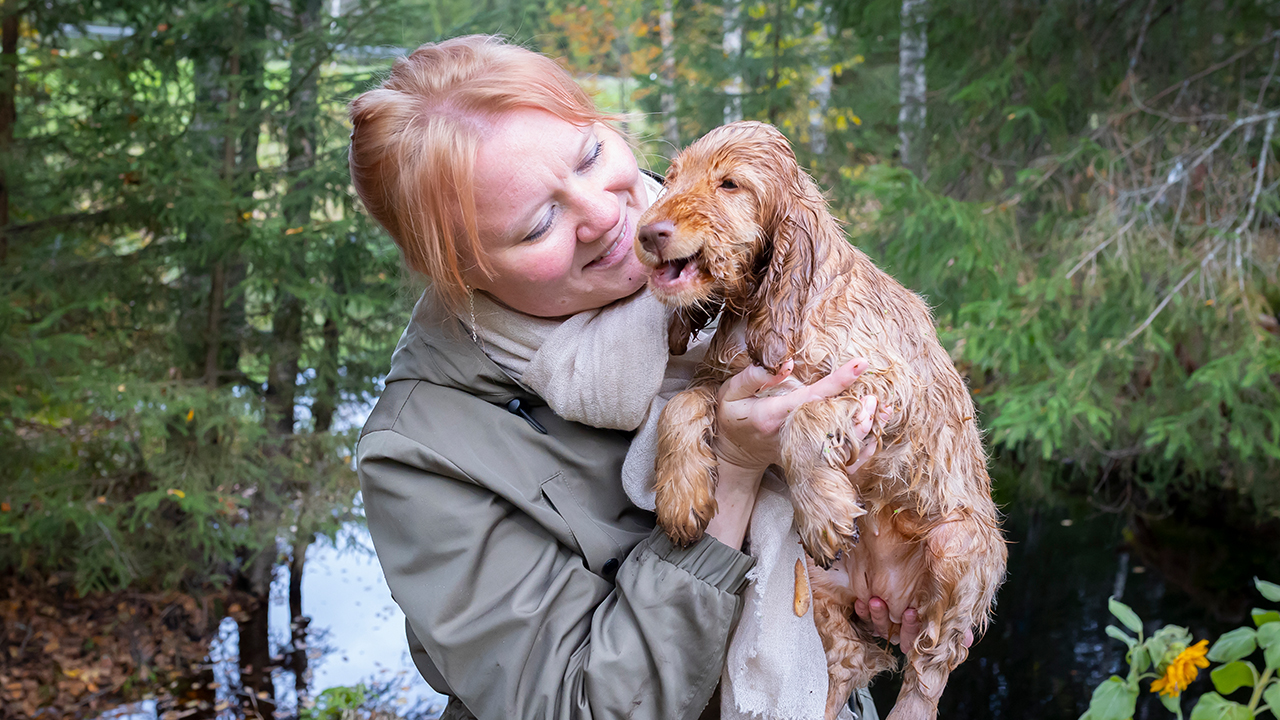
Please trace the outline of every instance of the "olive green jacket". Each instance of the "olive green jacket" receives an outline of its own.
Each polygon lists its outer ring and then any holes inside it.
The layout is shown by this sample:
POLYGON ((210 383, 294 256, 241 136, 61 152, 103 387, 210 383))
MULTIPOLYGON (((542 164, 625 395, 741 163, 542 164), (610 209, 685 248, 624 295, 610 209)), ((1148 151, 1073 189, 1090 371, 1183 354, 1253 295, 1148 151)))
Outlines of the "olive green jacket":
POLYGON ((453 317, 443 321, 431 300, 422 300, 394 355, 384 391, 364 428, 358 450, 358 467, 369 528, 392 594, 407 616, 409 643, 416 665, 433 688, 453 698, 447 715, 483 718, 698 718, 716 688, 752 558, 709 537, 687 548, 676 548, 654 526, 653 514, 634 508, 623 491, 619 473, 631 434, 563 421, 489 360, 453 317))

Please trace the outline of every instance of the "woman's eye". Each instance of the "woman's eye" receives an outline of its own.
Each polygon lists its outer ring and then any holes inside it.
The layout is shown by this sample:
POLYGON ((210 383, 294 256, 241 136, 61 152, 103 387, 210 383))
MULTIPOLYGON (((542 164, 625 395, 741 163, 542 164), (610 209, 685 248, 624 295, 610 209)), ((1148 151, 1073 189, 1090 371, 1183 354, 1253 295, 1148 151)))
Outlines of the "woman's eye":
POLYGON ((583 162, 580 169, 583 171, 589 170, 596 163, 603 151, 603 142, 597 141, 591 153, 583 162))
POLYGON ((738 185, 732 179, 726 178, 721 181, 720 186, 723 189, 734 190, 738 189, 738 185))
POLYGON ((521 242, 528 242, 536 240, 545 235, 551 228, 555 217, 557 213, 557 208, 553 207, 547 215, 542 223, 529 234, 523 238, 521 242))

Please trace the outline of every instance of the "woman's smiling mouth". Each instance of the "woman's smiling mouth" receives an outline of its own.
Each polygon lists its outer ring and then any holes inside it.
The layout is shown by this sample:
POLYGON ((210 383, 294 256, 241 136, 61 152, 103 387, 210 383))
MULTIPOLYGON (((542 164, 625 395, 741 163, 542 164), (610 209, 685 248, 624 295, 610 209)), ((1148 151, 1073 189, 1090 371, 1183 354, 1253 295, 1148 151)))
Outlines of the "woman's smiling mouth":
POLYGON ((631 247, 630 232, 630 218, 625 216, 622 229, 613 241, 598 258, 587 264, 583 269, 601 269, 611 267, 624 257, 631 247))

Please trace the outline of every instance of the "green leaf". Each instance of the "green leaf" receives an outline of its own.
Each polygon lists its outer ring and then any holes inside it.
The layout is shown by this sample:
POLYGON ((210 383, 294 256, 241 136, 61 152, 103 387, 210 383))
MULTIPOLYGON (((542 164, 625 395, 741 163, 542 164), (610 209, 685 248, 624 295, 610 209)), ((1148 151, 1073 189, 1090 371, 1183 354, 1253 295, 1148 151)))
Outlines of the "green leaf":
POLYGON ((1256 642, 1260 647, 1267 648, 1280 641, 1280 623, 1269 623, 1259 627, 1256 631, 1256 642))
POLYGON ((1272 680, 1263 693, 1263 698, 1273 714, 1276 718, 1280 718, 1280 680, 1272 680))
POLYGON ((1165 695, 1162 694, 1158 696, 1163 706, 1171 712, 1180 715, 1181 703, 1180 705, 1181 696, 1165 695))
POLYGON ((1251 613, 1255 626, 1260 627, 1265 624, 1270 623, 1280 622, 1280 611, 1258 608, 1254 608, 1251 613))
POLYGON ((1215 692, 1209 692, 1202 696, 1191 713, 1190 720, 1253 720, 1254 716, 1246 706, 1225 699, 1215 692))
POLYGON ((1142 622, 1135 612, 1128 606, 1112 597, 1108 600, 1109 606, 1109 611, 1127 627, 1134 632, 1139 634, 1142 630, 1142 622))
POLYGON ((1276 643, 1265 649, 1264 654, 1264 658, 1266 667, 1272 670, 1280 669, 1280 643, 1276 643))
POLYGON ((1222 695, 1228 695, 1243 687, 1253 687, 1257 678, 1257 669, 1248 661, 1236 661, 1218 667, 1211 672, 1211 678, 1215 688, 1222 695))
POLYGON ((1120 629, 1113 625, 1108 625, 1105 629, 1106 634, 1114 639, 1124 642, 1131 650, 1137 643, 1136 639, 1132 637, 1120 629))
POLYGON ((1096 688, 1092 696, 1087 714, 1091 720, 1130 720, 1134 715, 1138 693, 1138 688, 1129 684, 1117 676, 1113 676, 1096 688))
POLYGON ((1146 672, 1152 664, 1152 660, 1149 651, 1145 645, 1140 645, 1130 651, 1130 655, 1129 662, 1136 667, 1138 673, 1146 672))
POLYGON ((1261 580, 1255 577, 1254 581, 1258 590, 1264 597, 1273 602, 1280 602, 1280 585, 1273 583, 1261 580))
POLYGON ((1207 655, 1209 660, 1221 663, 1227 663, 1247 657, 1256 650, 1255 630, 1251 628, 1239 628, 1223 635, 1213 644, 1207 655))

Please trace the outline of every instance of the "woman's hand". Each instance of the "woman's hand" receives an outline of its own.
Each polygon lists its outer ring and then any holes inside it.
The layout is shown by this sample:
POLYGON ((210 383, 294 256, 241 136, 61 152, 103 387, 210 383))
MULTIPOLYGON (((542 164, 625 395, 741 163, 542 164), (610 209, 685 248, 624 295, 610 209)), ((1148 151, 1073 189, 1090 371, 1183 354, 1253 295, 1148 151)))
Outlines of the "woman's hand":
MULTIPOLYGON (((855 614, 864 621, 871 623, 876 636, 888 639, 891 643, 900 645, 904 652, 912 648, 922 628, 915 608, 908 608, 902 614, 901 623, 892 623, 888 605, 878 597, 874 597, 869 602, 855 599, 854 608, 855 614)), ((964 647, 970 647, 974 639, 972 630, 967 630, 963 642, 964 647)))
POLYGON ((834 397, 846 391, 867 368, 869 364, 864 358, 850 361, 825 377, 807 386, 801 386, 785 394, 762 397, 758 395, 787 381, 793 369, 793 362, 788 359, 776 376, 753 364, 731 378, 721 386, 717 411, 717 432, 712 446, 722 465, 726 462, 741 468, 761 471, 780 460, 779 431, 789 415, 804 403, 834 397))
MULTIPOLYGON (((775 377, 759 366, 750 366, 721 385, 717 410, 717 434, 712 446, 718 460, 716 491, 717 512, 707 525, 706 532, 730 547, 741 547, 764 470, 780 460, 779 431, 790 413, 806 402, 834 397, 847 390, 868 367, 867 360, 855 359, 810 385, 799 387, 787 394, 764 397, 758 395, 786 381, 790 376, 793 365, 789 360, 775 377)), ((864 399, 856 430, 864 437, 870 430, 872 414, 876 406, 873 396, 864 399)), ((868 460, 875 448, 872 444, 849 469, 851 473, 868 460)))

